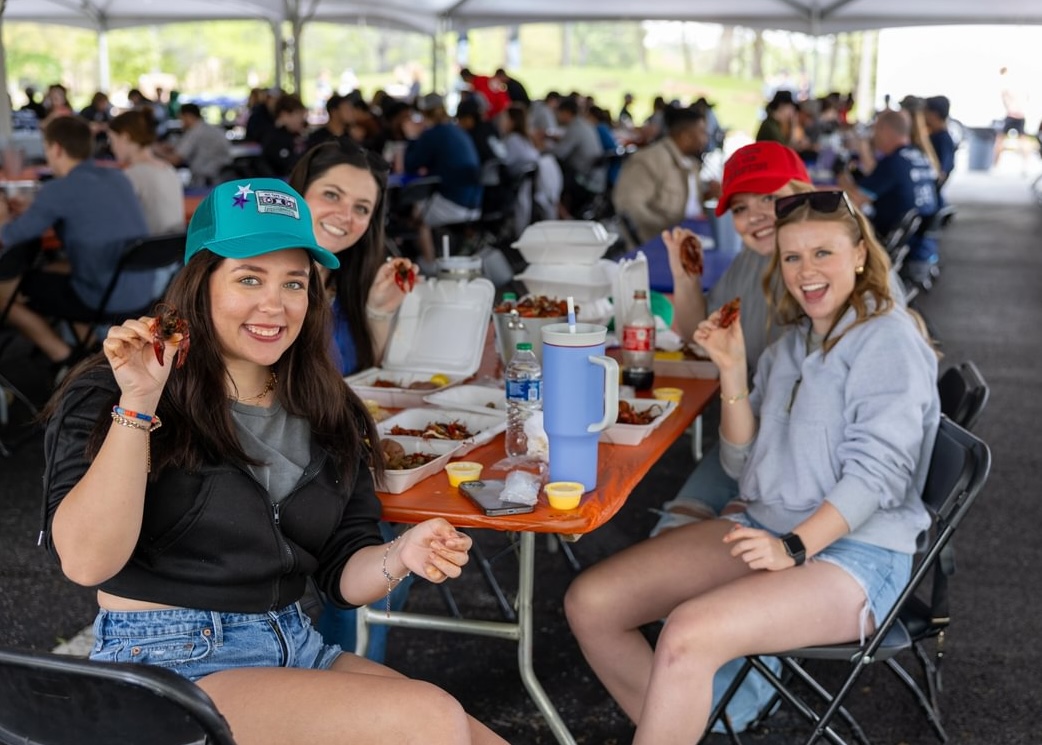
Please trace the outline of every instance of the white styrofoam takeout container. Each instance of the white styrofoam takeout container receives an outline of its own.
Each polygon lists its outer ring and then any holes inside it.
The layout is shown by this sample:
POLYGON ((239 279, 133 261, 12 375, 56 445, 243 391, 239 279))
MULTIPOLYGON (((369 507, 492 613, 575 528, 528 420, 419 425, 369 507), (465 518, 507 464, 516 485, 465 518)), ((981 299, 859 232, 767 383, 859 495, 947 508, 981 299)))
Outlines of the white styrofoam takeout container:
POLYGON ((487 279, 477 278, 466 281, 453 279, 426 279, 420 282, 402 303, 380 368, 369 368, 344 379, 362 399, 369 399, 391 408, 420 407, 424 405, 423 398, 433 391, 406 388, 410 383, 430 378, 437 373, 449 378, 447 388, 473 375, 480 365, 495 293, 495 286, 487 279), (398 380, 404 385, 400 388, 372 386, 376 378, 398 380))
POLYGON ((609 248, 617 242, 618 235, 607 231, 600 223, 593 221, 561 220, 546 220, 528 226, 516 242, 512 244, 529 264, 575 264, 590 265, 602 258, 609 248))
POLYGON ((442 471, 449 460, 459 449, 459 443, 454 441, 438 440, 426 440, 422 438, 406 437, 387 437, 387 439, 399 442, 408 454, 420 452, 436 454, 438 457, 419 467, 411 469, 385 469, 383 480, 376 483, 377 490, 394 494, 402 493, 421 481, 442 471))
POLYGON ((506 428, 506 418, 498 414, 439 408, 406 409, 376 425, 381 438, 390 437, 401 442, 407 439, 420 439, 435 440, 439 438, 425 438, 408 435, 390 434, 395 425, 407 429, 424 429, 430 424, 435 422, 446 423, 454 421, 462 423, 474 436, 456 442, 460 448, 454 453, 454 457, 460 457, 467 454, 475 448, 489 441, 506 428))
POLYGON ((434 392, 424 396, 424 402, 437 407, 506 417, 506 410, 505 391, 501 388, 497 388, 474 384, 460 384, 434 392))
POLYGON ((579 266, 571 264, 532 264, 514 278, 524 282, 529 294, 563 298, 570 296, 581 305, 609 297, 612 293, 613 282, 619 266, 611 260, 599 259, 592 264, 579 266))
POLYGON ((637 411, 642 412, 656 406, 661 409, 661 414, 646 425, 639 425, 615 423, 603 431, 601 437, 601 442, 615 445, 634 446, 638 445, 658 427, 677 407, 677 402, 642 398, 620 398, 620 403, 624 401, 628 403, 637 411))

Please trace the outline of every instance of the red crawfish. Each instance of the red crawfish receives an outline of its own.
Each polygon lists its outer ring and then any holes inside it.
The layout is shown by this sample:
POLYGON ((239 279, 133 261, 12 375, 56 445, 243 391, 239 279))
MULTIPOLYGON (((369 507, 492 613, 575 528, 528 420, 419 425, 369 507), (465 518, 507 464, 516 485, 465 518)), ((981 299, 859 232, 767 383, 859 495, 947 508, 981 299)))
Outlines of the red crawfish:
POLYGON ((402 260, 395 260, 394 265, 394 278, 397 285, 401 291, 407 293, 412 291, 415 285, 416 277, 416 272, 412 265, 408 261, 402 260))
POLYGON ((170 340, 176 335, 180 335, 175 364, 176 369, 182 367, 188 354, 190 343, 189 327, 187 321, 180 317, 176 308, 165 304, 161 304, 156 307, 157 314, 151 322, 149 328, 152 335, 153 348, 160 366, 164 364, 164 358, 165 342, 170 340))

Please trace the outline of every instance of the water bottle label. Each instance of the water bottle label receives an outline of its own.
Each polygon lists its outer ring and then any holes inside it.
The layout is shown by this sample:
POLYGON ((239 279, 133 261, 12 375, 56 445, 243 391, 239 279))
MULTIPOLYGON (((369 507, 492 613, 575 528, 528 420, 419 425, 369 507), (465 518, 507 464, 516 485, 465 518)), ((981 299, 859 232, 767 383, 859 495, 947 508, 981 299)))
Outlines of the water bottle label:
POLYGON ((625 326, 623 330, 623 341, 622 346, 625 351, 651 351, 654 347, 654 329, 646 327, 625 326))
POLYGON ((537 402, 541 400, 541 380, 528 380, 514 381, 508 380, 506 383, 506 396, 508 400, 532 402, 537 402))

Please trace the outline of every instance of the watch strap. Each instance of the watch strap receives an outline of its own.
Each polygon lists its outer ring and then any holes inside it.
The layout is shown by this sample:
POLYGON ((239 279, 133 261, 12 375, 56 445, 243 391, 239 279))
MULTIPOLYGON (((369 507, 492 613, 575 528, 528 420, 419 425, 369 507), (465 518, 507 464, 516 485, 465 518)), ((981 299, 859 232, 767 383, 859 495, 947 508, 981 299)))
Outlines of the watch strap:
POLYGON ((800 566, 805 562, 806 556, 806 550, 801 538, 795 533, 790 532, 780 537, 787 553, 794 561, 796 566, 800 566))

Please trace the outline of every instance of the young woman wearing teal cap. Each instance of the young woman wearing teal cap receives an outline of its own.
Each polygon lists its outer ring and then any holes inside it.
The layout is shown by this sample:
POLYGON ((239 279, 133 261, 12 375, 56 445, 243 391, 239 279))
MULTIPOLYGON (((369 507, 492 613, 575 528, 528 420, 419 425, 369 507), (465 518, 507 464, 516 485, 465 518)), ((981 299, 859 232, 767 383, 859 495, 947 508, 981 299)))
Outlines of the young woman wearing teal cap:
POLYGON ((314 261, 335 269, 338 260, 314 241, 310 212, 301 196, 279 180, 259 179, 220 184, 203 203, 189 226, 185 265, 165 298, 178 319, 165 328, 146 316, 111 328, 100 355, 70 375, 50 403, 46 440, 46 544, 71 581, 99 589, 93 660, 160 664, 194 681, 213 698, 240 743, 410 742, 422 732, 425 743, 504 743, 502 739, 474 720, 445 692, 322 642, 298 603, 311 577, 338 606, 355 606, 379 600, 412 571, 436 583, 459 575, 472 541, 439 518, 420 523, 389 544, 377 528, 380 510, 369 469, 382 473, 376 429, 364 406, 343 382, 329 355, 329 307, 319 282, 314 261))

